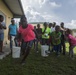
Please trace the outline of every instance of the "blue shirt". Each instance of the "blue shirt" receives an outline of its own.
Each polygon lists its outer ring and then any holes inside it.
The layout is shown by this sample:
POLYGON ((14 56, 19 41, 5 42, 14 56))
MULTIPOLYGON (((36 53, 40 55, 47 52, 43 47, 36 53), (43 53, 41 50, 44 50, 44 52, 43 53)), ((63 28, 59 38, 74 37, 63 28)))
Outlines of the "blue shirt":
POLYGON ((17 33, 17 25, 14 25, 10 24, 9 27, 10 31, 9 34, 12 35, 16 35, 17 33))

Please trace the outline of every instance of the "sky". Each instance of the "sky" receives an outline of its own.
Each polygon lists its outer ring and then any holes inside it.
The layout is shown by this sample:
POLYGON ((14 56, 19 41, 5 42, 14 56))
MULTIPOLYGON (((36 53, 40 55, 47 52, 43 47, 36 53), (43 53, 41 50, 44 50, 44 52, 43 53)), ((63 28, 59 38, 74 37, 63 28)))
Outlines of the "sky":
POLYGON ((75 11, 76 4, 76 0, 21 0, 22 2, 22 3, 26 17, 27 17, 28 22, 56 22, 59 26, 60 22, 64 22, 65 23, 65 27, 74 29, 75 27, 76 29, 76 9, 75 11))

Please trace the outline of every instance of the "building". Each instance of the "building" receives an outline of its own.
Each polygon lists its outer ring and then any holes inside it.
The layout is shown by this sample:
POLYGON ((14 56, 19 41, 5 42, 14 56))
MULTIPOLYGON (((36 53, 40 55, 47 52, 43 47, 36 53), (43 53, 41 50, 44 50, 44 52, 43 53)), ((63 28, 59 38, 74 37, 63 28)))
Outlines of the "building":
POLYGON ((5 42, 9 40, 7 39, 8 37, 8 25, 10 24, 11 18, 20 18, 20 16, 24 14, 23 8, 21 2, 21 0, 0 0, 0 15, 3 15, 4 17, 4 22, 6 23, 7 29, 5 31, 5 39, 4 40, 5 42))
POLYGON ((31 25, 36 26, 37 29, 37 24, 40 24, 40 27, 43 28, 43 26, 44 22, 30 22, 30 24, 33 24, 31 25))

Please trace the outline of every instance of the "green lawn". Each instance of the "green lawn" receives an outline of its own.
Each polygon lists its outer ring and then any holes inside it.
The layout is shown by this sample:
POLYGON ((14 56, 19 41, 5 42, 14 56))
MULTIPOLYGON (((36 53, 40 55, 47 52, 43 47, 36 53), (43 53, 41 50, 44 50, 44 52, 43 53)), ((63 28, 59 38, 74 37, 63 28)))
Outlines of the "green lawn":
MULTIPOLYGON (((74 60, 70 59, 68 55, 68 43, 67 46, 67 54, 65 56, 61 54, 60 57, 56 57, 54 52, 53 54, 52 52, 48 57, 45 58, 41 56, 40 51, 37 55, 33 49, 32 49, 29 56, 28 56, 26 64, 23 66, 20 64, 20 60, 22 59, 12 59, 10 55, 5 58, 2 60, 0 60, 0 75, 76 75, 76 56, 74 60)), ((75 50, 74 48, 75 54, 76 52, 76 51, 75 52, 76 48, 75 50)))

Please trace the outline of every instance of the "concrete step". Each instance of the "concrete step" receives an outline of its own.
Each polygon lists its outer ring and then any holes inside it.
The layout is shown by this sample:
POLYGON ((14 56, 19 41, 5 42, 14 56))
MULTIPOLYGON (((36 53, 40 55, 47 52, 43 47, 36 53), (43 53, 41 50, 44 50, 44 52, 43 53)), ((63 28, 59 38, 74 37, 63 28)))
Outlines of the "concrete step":
POLYGON ((3 51, 4 53, 0 55, 0 59, 2 59, 6 57, 6 56, 10 54, 11 50, 10 52, 10 48, 9 45, 4 45, 3 47, 3 51))

